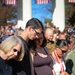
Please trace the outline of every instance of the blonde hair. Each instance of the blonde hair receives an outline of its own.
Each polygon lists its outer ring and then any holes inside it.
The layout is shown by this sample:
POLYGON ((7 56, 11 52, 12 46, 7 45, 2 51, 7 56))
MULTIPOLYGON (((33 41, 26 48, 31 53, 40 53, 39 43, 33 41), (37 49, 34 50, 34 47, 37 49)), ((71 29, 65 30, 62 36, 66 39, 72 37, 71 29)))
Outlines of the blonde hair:
POLYGON ((24 46, 21 40, 16 36, 10 36, 10 37, 4 40, 0 45, 0 50, 1 50, 5 53, 6 53, 12 49, 17 43, 20 43, 21 44, 21 48, 19 53, 18 54, 15 59, 19 61, 21 61, 23 59, 25 51, 24 53, 24 46))

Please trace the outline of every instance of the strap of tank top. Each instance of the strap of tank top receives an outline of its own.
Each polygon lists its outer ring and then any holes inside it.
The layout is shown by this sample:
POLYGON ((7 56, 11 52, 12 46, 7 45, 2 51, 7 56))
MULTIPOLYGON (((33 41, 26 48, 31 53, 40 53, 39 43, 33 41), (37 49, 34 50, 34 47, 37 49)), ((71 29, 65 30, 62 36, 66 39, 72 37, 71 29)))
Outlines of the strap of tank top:
POLYGON ((49 54, 45 48, 46 47, 43 48, 47 55, 49 54))

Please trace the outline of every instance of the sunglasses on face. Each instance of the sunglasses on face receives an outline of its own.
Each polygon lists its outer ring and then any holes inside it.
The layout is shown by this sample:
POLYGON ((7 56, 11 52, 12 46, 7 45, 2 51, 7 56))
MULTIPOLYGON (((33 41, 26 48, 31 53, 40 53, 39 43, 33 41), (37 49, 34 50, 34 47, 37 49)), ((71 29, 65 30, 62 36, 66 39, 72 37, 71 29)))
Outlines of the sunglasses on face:
POLYGON ((18 50, 14 48, 13 50, 14 52, 18 52, 19 54, 19 51, 18 50))
POLYGON ((61 53, 66 53, 68 51, 66 50, 59 49, 63 52, 61 53))
POLYGON ((41 33, 37 32, 33 27, 34 32, 35 30, 36 35, 41 35, 41 33))

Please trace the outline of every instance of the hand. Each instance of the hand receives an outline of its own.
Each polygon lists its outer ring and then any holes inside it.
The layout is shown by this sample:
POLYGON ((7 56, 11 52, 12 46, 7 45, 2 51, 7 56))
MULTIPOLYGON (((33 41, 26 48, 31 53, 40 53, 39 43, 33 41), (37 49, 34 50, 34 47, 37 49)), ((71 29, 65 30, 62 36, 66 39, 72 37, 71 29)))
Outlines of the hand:
POLYGON ((59 74, 61 75, 69 75, 66 71, 61 73, 59 74))

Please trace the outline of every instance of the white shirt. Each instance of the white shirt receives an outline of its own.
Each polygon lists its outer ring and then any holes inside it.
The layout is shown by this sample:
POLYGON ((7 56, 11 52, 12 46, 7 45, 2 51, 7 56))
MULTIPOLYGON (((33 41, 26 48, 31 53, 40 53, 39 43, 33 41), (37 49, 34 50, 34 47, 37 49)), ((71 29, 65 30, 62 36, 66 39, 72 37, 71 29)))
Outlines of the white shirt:
POLYGON ((64 61, 63 61, 60 63, 55 62, 54 58, 53 61, 53 68, 56 74, 57 75, 59 75, 61 70, 61 64, 63 64, 64 68, 65 71, 66 69, 66 67, 64 61))

